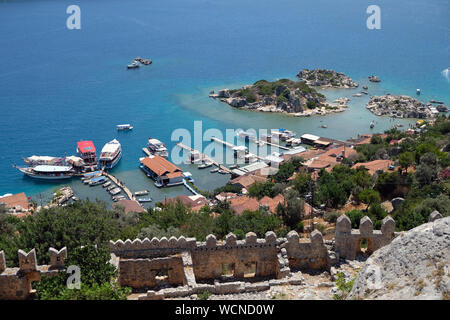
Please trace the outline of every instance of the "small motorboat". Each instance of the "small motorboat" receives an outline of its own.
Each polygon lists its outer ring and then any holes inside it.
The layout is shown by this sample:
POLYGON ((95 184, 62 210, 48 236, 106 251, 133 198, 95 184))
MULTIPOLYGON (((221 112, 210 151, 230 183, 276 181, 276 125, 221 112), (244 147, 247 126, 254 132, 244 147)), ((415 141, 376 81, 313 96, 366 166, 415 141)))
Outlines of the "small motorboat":
POLYGON ((110 194, 114 196, 115 195, 119 194, 121 191, 121 189, 117 187, 109 191, 110 194))
POLYGON ((134 127, 129 124, 120 124, 116 126, 118 131, 132 130, 133 128, 134 127))
POLYGON ((361 91, 362 94, 368 95, 368 92, 366 91, 361 91))
POLYGON ((421 94, 421 89, 416 89, 416 94, 419 95, 421 94))
POLYGON ((120 200, 124 200, 127 198, 123 195, 116 195, 118 196, 113 196, 112 199, 115 203, 116 202, 120 200))
POLYGON ((223 174, 227 174, 228 172, 224 170, 220 169, 219 168, 218 173, 223 174))
POLYGON ((137 202, 150 202, 153 200, 149 197, 144 197, 136 199, 139 201, 137 202))
POLYGON ((135 61, 134 60, 131 64, 127 65, 127 69, 132 69, 139 68, 139 62, 135 61))
POLYGON ((213 165, 212 162, 205 162, 201 164, 199 166, 198 164, 198 169, 204 169, 212 166, 213 165))
POLYGON ((324 124, 320 126, 323 128, 327 128, 327 125, 324 124))
POLYGON ((135 192, 135 196, 143 196, 149 194, 149 191, 147 190, 143 190, 135 192))
POLYGON ((210 173, 215 173, 219 171, 219 169, 217 168, 213 168, 215 169, 210 170, 210 173))
POLYGON ((371 121, 370 126, 371 129, 374 128, 374 123, 372 122, 371 121))
POLYGON ((110 185, 111 186, 107 187, 106 191, 107 189, 108 192, 117 187, 114 185, 110 185))
POLYGON ((106 188, 110 186, 111 185, 111 181, 109 181, 105 182, 102 186, 104 188, 106 188))
POLYGON ((364 85, 362 88, 365 90, 369 89, 368 88, 368 86, 364 85))

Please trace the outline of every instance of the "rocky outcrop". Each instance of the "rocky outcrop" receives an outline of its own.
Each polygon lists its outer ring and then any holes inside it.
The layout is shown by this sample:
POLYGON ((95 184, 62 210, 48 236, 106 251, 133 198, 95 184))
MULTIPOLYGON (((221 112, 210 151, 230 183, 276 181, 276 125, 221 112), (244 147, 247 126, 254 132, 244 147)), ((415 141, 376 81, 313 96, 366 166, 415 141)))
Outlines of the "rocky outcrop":
POLYGON ((450 254, 450 217, 445 217, 422 225, 404 233, 397 237, 388 245, 377 250, 366 262, 356 279, 348 299, 450 299, 450 280, 449 276, 450 254))
POLYGON ((422 119, 427 118, 431 118, 435 116, 428 107, 418 100, 408 96, 400 95, 388 95, 382 96, 373 96, 369 101, 366 106, 366 108, 376 115, 381 116, 387 116, 399 118, 417 118, 422 119))
POLYGON ((265 112, 280 112, 292 114, 298 116, 306 116, 314 114, 320 115, 335 112, 342 112, 347 107, 345 103, 336 105, 326 103, 325 96, 321 94, 311 87, 304 81, 294 81, 287 79, 282 79, 272 82, 261 80, 256 82, 252 85, 248 85, 238 89, 225 89, 219 90, 217 94, 210 92, 210 97, 219 99, 224 102, 233 107, 265 112))
POLYGON ((358 83, 354 82, 351 78, 342 73, 337 72, 332 70, 320 69, 308 70, 310 69, 302 69, 297 75, 298 79, 305 81, 308 85, 313 86, 325 87, 342 88, 355 88, 359 86, 358 83))

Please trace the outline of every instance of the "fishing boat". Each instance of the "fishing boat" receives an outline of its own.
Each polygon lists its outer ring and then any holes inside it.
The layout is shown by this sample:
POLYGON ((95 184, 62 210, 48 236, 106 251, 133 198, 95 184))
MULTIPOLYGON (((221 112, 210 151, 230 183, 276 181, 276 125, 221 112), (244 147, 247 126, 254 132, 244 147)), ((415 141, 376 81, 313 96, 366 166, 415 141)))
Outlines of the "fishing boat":
POLYGON ((132 130, 133 128, 134 127, 129 124, 121 124, 116 126, 118 131, 132 130))
POLYGON ((147 147, 151 154, 154 155, 158 155, 165 158, 168 157, 168 151, 164 144, 159 140, 151 137, 148 139, 148 143, 147 147))
POLYGON ((111 185, 111 181, 106 181, 108 182, 103 183, 102 187, 105 188, 109 187, 111 185))
POLYGON ((108 179, 104 176, 102 176, 93 178, 89 181, 89 185, 92 186, 94 186, 102 184, 106 182, 107 180, 108 179))
POLYGON ((56 180, 72 178, 76 174, 72 167, 66 166, 44 165, 39 165, 34 167, 29 167, 23 168, 15 166, 14 167, 26 175, 32 178, 48 180, 56 180))
POLYGON ((99 167, 103 169, 112 169, 118 163, 122 156, 122 153, 121 144, 115 139, 105 144, 105 145, 102 149, 100 158, 99 159, 99 167))
POLYGON ((203 163, 199 165, 198 164, 198 169, 204 169, 212 166, 213 165, 212 162, 207 161, 203 163))
POLYGON ((213 168, 215 169, 210 170, 210 173, 215 173, 219 171, 219 169, 217 168, 213 168))
POLYGON ((139 201, 137 202, 150 202, 153 200, 149 197, 144 197, 136 199, 139 201))
POLYGON ((34 155, 23 159, 25 160, 23 161, 29 166, 33 167, 39 165, 63 165, 64 158, 59 157, 45 156, 38 156, 34 155))
POLYGON ((109 188, 108 186, 106 190, 109 192, 110 191, 115 188, 116 188, 116 185, 113 184, 109 186, 109 188))
POLYGON ((139 62, 135 61, 131 62, 133 63, 127 65, 127 69, 132 69, 139 68, 139 62))
POLYGON ((135 196, 143 196, 149 194, 149 191, 147 190, 141 190, 143 191, 139 191, 135 192, 135 196))

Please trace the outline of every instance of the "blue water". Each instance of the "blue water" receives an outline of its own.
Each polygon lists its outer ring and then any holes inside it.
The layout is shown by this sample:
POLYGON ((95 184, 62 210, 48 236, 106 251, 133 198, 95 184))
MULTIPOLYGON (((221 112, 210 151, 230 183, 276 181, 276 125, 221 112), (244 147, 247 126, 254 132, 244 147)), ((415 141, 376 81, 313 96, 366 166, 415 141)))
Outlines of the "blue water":
MULTIPOLYGON (((376 129, 381 131, 392 126, 391 120, 374 116, 363 108, 369 97, 353 98, 345 113, 324 117, 300 118, 235 110, 207 97, 209 90, 225 87, 236 87, 262 79, 293 78, 300 69, 322 67, 344 72, 363 85, 371 74, 377 74, 383 81, 368 88, 371 94, 400 94, 415 95, 416 88, 422 88, 421 100, 435 99, 450 104, 450 81, 440 73, 450 66, 450 5, 448 0, 421 1, 417 0, 375 1, 381 9, 382 30, 366 29, 366 8, 374 1, 290 0, 165 1, 129 0, 63 1, 1 1, 0 7, 0 194, 24 191, 38 199, 47 198, 56 185, 34 181, 18 173, 10 164, 22 164, 22 157, 33 155, 70 155, 75 153, 76 141, 83 139, 93 140, 98 150, 108 141, 117 138, 122 144, 124 156, 113 172, 134 191, 149 187, 155 200, 188 192, 182 186, 158 191, 137 168, 141 150, 150 135, 165 141, 170 150, 176 143, 169 139, 175 128, 193 129, 193 120, 201 120, 204 128, 290 128, 301 134, 306 132, 344 139, 368 132, 368 125, 372 119, 376 122, 376 129), (81 8, 81 30, 67 30, 66 25, 66 7, 77 3, 81 8), (135 70, 126 70, 125 66, 136 56, 151 58, 154 64, 135 70), (131 123, 135 128, 132 132, 118 133, 114 126, 120 123, 131 123), (326 123, 329 129, 320 129, 321 123, 326 123)), ((210 189, 226 182, 227 177, 185 166, 194 176, 199 188, 210 189)), ((89 188, 74 180, 71 184, 80 196, 108 200, 109 196, 102 189, 89 188)), ((352 90, 327 90, 326 94, 330 99, 353 94, 352 90)))

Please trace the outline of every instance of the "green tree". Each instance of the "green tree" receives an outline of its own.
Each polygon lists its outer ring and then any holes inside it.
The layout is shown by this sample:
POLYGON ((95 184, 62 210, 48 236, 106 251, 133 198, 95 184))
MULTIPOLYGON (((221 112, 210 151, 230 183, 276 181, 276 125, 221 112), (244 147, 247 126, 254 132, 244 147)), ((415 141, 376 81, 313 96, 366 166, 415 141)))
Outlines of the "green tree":
POLYGON ((400 155, 398 160, 401 168, 407 173, 408 167, 412 165, 414 162, 415 157, 413 152, 410 152, 408 151, 401 154, 400 155))
POLYGON ((363 203, 367 204, 367 210, 371 205, 382 202, 381 201, 380 194, 376 191, 372 189, 366 189, 359 194, 359 198, 363 203))

